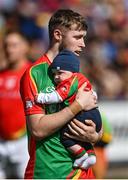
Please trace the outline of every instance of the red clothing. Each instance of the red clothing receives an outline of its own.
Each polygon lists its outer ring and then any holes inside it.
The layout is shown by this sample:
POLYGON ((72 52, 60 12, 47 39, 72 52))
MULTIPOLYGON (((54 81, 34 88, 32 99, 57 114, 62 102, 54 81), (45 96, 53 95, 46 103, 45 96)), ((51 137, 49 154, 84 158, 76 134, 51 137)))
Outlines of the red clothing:
POLYGON ((32 67, 28 68, 24 74, 21 79, 21 86, 20 93, 21 91, 22 100, 24 104, 24 108, 25 112, 26 115, 37 114, 45 114, 44 106, 42 109, 42 106, 38 104, 35 103, 35 96, 38 92, 38 86, 43 86, 47 84, 47 78, 45 78, 43 77, 45 75, 47 77, 47 69, 49 66, 51 62, 50 61, 46 55, 45 55, 41 57, 34 63, 32 67), (33 76, 33 71, 39 71, 40 68, 42 72, 43 70, 43 75, 42 74, 40 75, 38 73, 34 73, 34 79, 33 76), (42 76, 43 80, 39 82, 39 85, 37 85, 38 80, 35 79, 39 76, 39 80, 41 80, 41 76, 42 76))
POLYGON ((31 63, 27 63, 27 64, 17 71, 13 70, 9 70, 7 69, 0 72, 0 138, 3 139, 9 140, 14 139, 16 139, 26 133, 26 122, 23 108, 23 104, 20 96, 19 87, 20 83, 20 79, 26 69, 30 64, 31 63))
POLYGON ((63 100, 66 105, 67 105, 71 104, 74 100, 77 92, 80 87, 86 82, 87 84, 85 90, 85 91, 92 90, 92 86, 88 79, 81 73, 73 73, 73 75, 69 78, 65 80, 60 83, 59 84, 56 88, 56 90, 63 100))

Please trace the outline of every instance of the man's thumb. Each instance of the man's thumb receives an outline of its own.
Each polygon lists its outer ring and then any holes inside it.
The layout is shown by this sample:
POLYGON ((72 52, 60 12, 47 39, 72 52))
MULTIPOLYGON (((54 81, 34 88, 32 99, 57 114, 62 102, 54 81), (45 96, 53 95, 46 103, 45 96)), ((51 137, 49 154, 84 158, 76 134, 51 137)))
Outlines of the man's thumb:
POLYGON ((81 90, 85 90, 87 85, 87 82, 86 82, 78 89, 81 90))

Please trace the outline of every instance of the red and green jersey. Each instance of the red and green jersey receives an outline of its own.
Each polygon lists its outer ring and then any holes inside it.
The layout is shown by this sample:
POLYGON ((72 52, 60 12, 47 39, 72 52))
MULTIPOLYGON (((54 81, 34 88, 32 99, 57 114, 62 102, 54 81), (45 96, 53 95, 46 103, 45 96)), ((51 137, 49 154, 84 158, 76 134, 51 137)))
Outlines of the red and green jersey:
MULTIPOLYGON (((77 169, 73 169, 72 164, 73 159, 72 158, 67 150, 65 149, 60 140, 60 133, 59 131, 44 139, 39 141, 37 141, 33 138, 28 129, 29 151, 30 157, 26 170, 25 174, 25 178, 30 179, 74 179, 85 179, 94 178, 93 174, 91 169, 85 170, 77 169)), ((60 105, 58 104, 42 105, 37 104, 34 102, 34 98, 36 94, 42 91, 45 92, 51 92, 56 89, 55 88, 52 80, 53 77, 48 68, 49 68, 50 62, 47 56, 45 55, 39 59, 34 65, 26 71, 22 78, 21 83, 21 93, 24 104, 24 107, 26 115, 35 114, 42 114, 46 113, 48 114, 56 112, 60 110, 60 105)))
POLYGON ((59 84, 56 88, 57 93, 59 94, 64 102, 65 107, 66 106, 69 106, 74 100, 77 92, 80 87, 86 82, 87 84, 85 90, 87 89, 88 90, 92 90, 92 88, 91 84, 87 78, 81 73, 73 73, 73 75, 69 78, 65 80, 60 83, 59 84))

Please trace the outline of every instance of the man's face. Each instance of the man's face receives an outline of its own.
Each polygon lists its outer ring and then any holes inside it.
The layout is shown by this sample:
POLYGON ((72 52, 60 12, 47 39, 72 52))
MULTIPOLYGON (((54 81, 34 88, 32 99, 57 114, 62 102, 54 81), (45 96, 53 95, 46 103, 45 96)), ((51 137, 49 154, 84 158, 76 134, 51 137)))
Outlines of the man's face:
POLYGON ((64 70, 53 70, 54 80, 56 84, 58 84, 63 81, 71 77, 72 76, 72 72, 64 70))
POLYGON ((84 38, 85 38, 87 32, 82 30, 78 31, 80 30, 76 30, 74 24, 71 29, 72 30, 66 30, 66 31, 62 33, 62 41, 60 45, 60 50, 65 49, 67 49, 73 52, 78 56, 79 56, 85 46, 84 38))

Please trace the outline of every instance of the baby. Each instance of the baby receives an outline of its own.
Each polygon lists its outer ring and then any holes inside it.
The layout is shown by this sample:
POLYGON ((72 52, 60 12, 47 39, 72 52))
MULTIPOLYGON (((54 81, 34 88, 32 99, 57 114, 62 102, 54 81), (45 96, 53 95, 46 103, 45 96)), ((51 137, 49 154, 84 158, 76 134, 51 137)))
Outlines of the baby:
MULTIPOLYGON (((47 104, 57 103, 61 103, 63 102, 64 107, 67 106, 75 100, 76 93, 83 83, 87 83, 85 91, 92 91, 95 97, 97 95, 96 94, 92 89, 91 83, 89 81, 83 74, 79 72, 80 68, 80 62, 77 56, 72 52, 67 50, 63 50, 54 58, 53 62, 49 67, 53 74, 54 80, 54 81, 57 85, 55 90, 54 91, 50 93, 46 93, 40 92, 35 98, 36 103, 47 104)), ((77 167, 85 169, 89 168, 92 165, 96 163, 96 158, 94 150, 92 144, 83 142, 79 142, 73 139, 69 138, 65 136, 64 135, 65 132, 69 133, 69 130, 67 125, 66 125, 62 128, 61 133, 61 139, 62 143, 69 152, 71 153, 75 160, 73 165, 76 169, 77 167)), ((99 108, 97 108, 87 111, 82 111, 77 115, 74 117, 78 120, 84 123, 86 123, 86 119, 91 119, 96 125, 96 131, 99 132, 101 128, 102 124, 100 113, 98 109, 99 108)))

